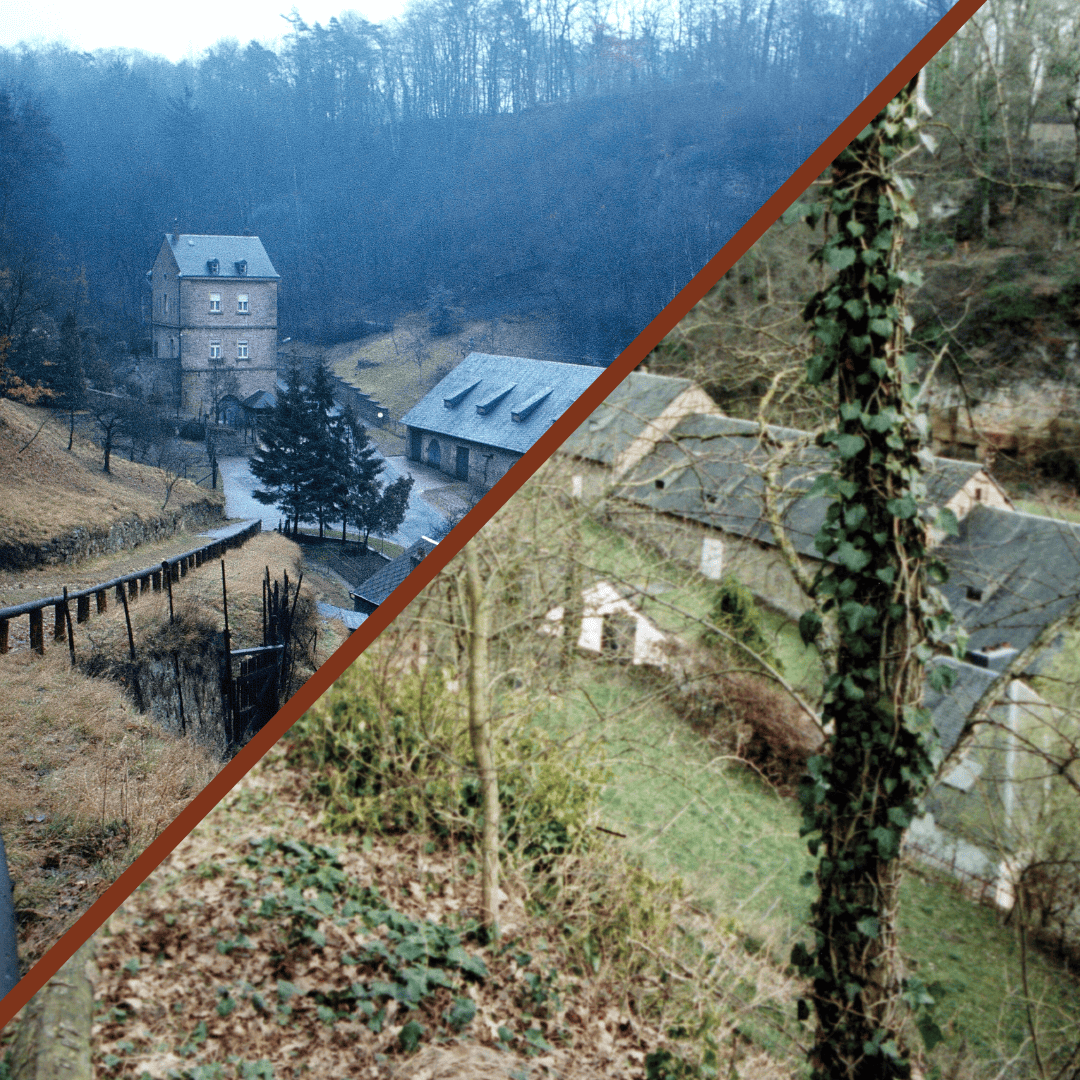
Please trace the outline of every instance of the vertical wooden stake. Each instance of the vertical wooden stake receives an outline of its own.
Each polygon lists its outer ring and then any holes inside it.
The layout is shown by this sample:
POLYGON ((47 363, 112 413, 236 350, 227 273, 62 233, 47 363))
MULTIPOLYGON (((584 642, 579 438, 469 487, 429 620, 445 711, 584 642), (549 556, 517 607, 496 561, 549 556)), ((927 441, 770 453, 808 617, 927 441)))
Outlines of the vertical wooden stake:
POLYGON ((167 585, 169 604, 169 619, 171 625, 174 621, 173 594, 172 588, 173 576, 172 569, 167 560, 163 560, 162 565, 162 573, 167 585))
POLYGON ((29 613, 30 635, 30 644, 31 650, 38 652, 40 655, 44 655, 43 618, 42 609, 36 608, 29 613))
POLYGON ((69 605, 68 600, 68 588, 64 585, 63 596, 64 594, 63 609, 66 623, 70 657, 72 666, 75 666, 75 651, 73 631, 69 605))
POLYGON ((129 644, 130 658, 133 663, 136 659, 136 655, 133 637, 132 625, 130 619, 129 608, 126 590, 121 585, 120 589, 124 610, 129 644))

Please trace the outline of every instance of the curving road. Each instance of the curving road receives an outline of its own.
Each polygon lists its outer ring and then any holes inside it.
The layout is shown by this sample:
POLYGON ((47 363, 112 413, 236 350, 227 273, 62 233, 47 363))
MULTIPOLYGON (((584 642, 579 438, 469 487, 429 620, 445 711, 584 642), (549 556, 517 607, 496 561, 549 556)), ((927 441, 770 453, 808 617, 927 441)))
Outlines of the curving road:
MULTIPOLYGON (((251 474, 245 457, 222 458, 219 463, 226 499, 226 516, 230 518, 262 519, 264 529, 277 529, 282 513, 274 506, 266 506, 254 499, 251 493, 258 485, 251 474)), ((424 535, 429 535, 446 523, 446 519, 420 496, 420 492, 431 485, 419 476, 411 494, 405 520, 399 530, 386 538, 406 548, 424 535)), ((401 475, 413 473, 406 459, 399 457, 388 459, 381 457, 385 467, 379 478, 383 483, 391 483, 401 475)), ((340 522, 336 529, 340 534, 340 522)))

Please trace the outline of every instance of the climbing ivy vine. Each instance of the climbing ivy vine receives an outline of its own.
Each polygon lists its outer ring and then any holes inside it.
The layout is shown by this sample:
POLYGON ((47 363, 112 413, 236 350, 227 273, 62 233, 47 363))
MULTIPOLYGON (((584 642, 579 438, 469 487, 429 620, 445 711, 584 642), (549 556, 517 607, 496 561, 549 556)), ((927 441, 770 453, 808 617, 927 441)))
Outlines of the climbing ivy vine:
MULTIPOLYGON (((822 720, 831 733, 826 752, 812 759, 800 793, 810 852, 819 857, 811 943, 797 946, 792 959, 811 984, 810 1003, 800 1001, 800 1019, 816 1013, 816 1034, 810 1054, 814 1080, 878 1080, 911 1077, 911 1053, 902 1036, 909 1008, 928 1004, 924 989, 904 977, 896 930, 901 838, 940 762, 940 748, 921 698, 926 660, 948 646, 952 619, 936 585, 944 579, 944 567, 928 550, 929 509, 924 508, 927 420, 918 410, 912 358, 905 351, 905 288, 916 282, 902 263, 903 226, 916 224, 909 184, 894 171, 916 128, 914 79, 836 159, 822 200, 799 210, 811 226, 825 222, 825 240, 815 255, 826 280, 803 312, 816 344, 806 375, 811 385, 837 381, 836 425, 819 440, 833 451, 834 469, 814 486, 832 500, 815 544, 827 559, 812 586, 825 618, 835 619, 839 645, 835 670, 826 677, 822 720)), ((822 614, 814 609, 799 620, 803 640, 814 641, 822 631, 822 614)), ((943 664, 930 669, 931 678, 942 684, 951 673, 943 664)), ((955 518, 944 512, 934 524, 955 531, 955 518)), ((928 1020, 923 1025, 928 1042, 936 1037, 928 1020)))

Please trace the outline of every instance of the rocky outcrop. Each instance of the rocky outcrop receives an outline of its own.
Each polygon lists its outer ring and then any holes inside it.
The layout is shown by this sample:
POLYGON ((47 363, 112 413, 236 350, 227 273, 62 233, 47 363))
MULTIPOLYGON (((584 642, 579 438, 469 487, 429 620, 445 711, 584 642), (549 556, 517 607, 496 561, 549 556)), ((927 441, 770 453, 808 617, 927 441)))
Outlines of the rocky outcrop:
POLYGON ((79 527, 43 543, 0 543, 0 570, 20 570, 63 563, 72 564, 93 556, 134 548, 142 544, 166 539, 183 530, 196 530, 219 525, 223 520, 223 505, 218 501, 207 499, 192 504, 164 511, 149 518, 133 515, 93 528, 79 527))

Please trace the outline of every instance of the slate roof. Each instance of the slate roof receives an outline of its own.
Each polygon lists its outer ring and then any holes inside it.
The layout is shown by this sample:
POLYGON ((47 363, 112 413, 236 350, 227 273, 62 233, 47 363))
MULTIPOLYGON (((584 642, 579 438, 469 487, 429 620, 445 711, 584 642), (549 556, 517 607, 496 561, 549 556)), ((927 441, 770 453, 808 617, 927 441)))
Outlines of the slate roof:
MULTIPOLYGON (((731 533, 771 544, 775 542, 771 527, 765 522, 762 471, 776 448, 806 436, 805 431, 769 425, 764 445, 757 422, 709 415, 695 415, 682 420, 633 471, 624 486, 623 495, 661 512, 674 514, 731 533)), ((804 498, 815 477, 830 467, 831 459, 828 450, 812 445, 801 448, 779 472, 783 492, 779 500, 782 521, 795 549, 804 556, 821 559, 813 540, 824 521, 829 501, 826 497, 804 498)), ((929 502, 942 507, 982 468, 980 464, 935 457, 926 478, 929 502)))
POLYGON ((500 356, 472 352, 401 419, 404 424, 424 431, 494 447, 519 454, 528 450, 598 376, 602 368, 517 357, 500 356))
POLYGON ((254 236, 233 236, 166 233, 165 240, 169 245, 182 277, 205 277, 275 279, 279 278, 259 238, 254 236), (208 269, 208 261, 218 259, 218 273, 212 276, 208 269), (238 273, 236 262, 246 261, 247 269, 244 275, 238 273))
POLYGON ((648 422, 657 418, 682 394, 694 386, 691 380, 634 371, 624 380, 562 446, 560 452, 611 466, 645 429, 648 422))
POLYGON ((969 631, 969 650, 983 650, 1005 643, 1020 651, 1027 647, 1044 627, 1080 604, 1080 525, 1017 511, 1004 511, 984 505, 975 505, 960 524, 959 536, 947 538, 938 551, 951 572, 943 590, 958 621, 969 631))
POLYGON ((243 401, 245 407, 252 410, 271 410, 275 408, 277 399, 275 394, 265 390, 258 390, 243 401))
POLYGON ((947 691, 936 691, 927 682, 922 703, 929 711, 946 755, 955 747, 969 715, 977 702, 987 688, 1000 673, 947 657, 938 657, 931 661, 931 665, 944 665, 953 669, 956 675, 952 688, 947 691))
POLYGON ((422 537, 397 557, 388 563, 363 582, 351 593, 354 603, 358 600, 372 607, 378 606, 394 591, 422 559, 433 550, 438 543, 426 537, 422 537))

